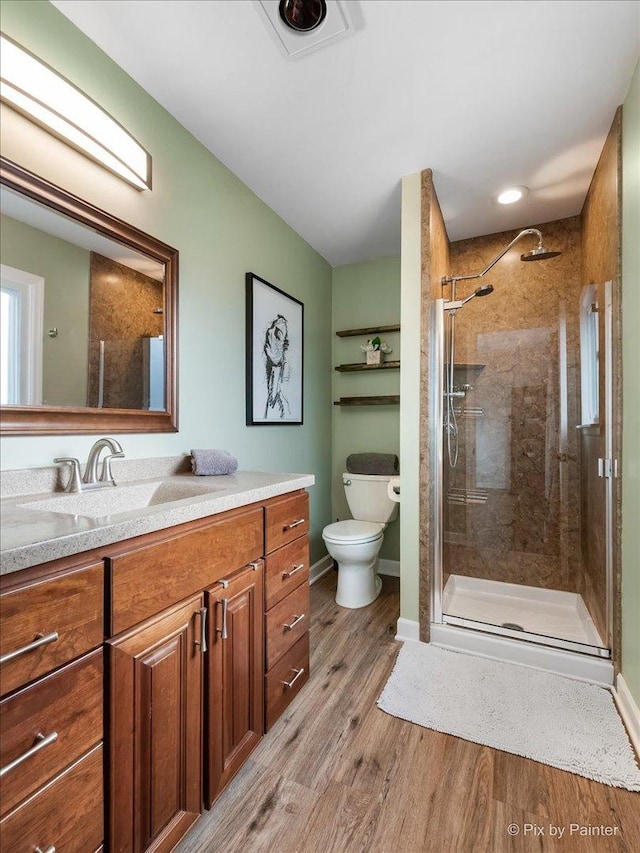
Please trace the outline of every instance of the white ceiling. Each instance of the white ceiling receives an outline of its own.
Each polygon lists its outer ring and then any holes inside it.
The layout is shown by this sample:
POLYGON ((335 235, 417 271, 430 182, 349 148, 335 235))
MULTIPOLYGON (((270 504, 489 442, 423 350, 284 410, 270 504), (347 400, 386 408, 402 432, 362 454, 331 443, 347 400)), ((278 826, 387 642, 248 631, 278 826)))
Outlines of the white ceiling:
POLYGON ((361 0, 347 3, 356 27, 352 35, 293 61, 284 58, 252 0, 52 0, 60 10, 106 52, 244 182, 334 266, 400 252, 400 177, 431 167, 451 240, 539 223, 578 213, 616 107, 623 101, 637 59, 640 40, 640 4, 634 0, 437 1, 419 0, 361 0), (499 207, 491 200, 500 189, 512 184, 530 187, 528 199, 511 207, 499 207))

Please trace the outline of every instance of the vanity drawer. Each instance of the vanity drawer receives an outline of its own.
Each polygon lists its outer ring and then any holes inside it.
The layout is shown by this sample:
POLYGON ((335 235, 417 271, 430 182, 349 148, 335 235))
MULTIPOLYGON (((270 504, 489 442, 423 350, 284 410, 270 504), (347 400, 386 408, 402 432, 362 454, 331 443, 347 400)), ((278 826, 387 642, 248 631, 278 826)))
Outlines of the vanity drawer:
POLYGON ((2 849, 14 853, 33 853, 37 848, 44 852, 52 846, 60 853, 86 853, 97 850, 103 841, 103 752, 100 744, 0 821, 0 836, 2 840, 2 849))
POLYGON ((266 559, 265 586, 265 606, 268 610, 284 598, 298 586, 302 583, 307 583, 309 578, 309 546, 307 537, 302 537, 270 554, 266 559))
POLYGON ((0 778, 0 802, 3 815, 101 740, 103 735, 103 651, 99 649, 3 700, 0 704, 0 766, 4 768, 29 751, 45 738, 51 740, 0 778))
POLYGON ((0 594, 0 621, 2 628, 0 635, 0 694, 4 695, 101 644, 104 638, 103 597, 103 564, 100 562, 45 581, 35 581, 0 594))
POLYGON ((266 553, 269 553, 302 536, 309 533, 309 501, 307 492, 302 492, 291 497, 286 498, 267 505, 265 518, 266 530, 266 553))
POLYGON ((284 599, 272 608, 266 615, 266 669, 269 670, 309 629, 310 618, 309 613, 309 585, 305 583, 297 588, 284 599))
POLYGON ((265 730, 269 730, 303 686, 309 680, 309 636, 306 632, 297 642, 267 674, 265 678, 265 702, 266 706, 265 721, 265 730))
POLYGON ((180 533, 162 537, 157 543, 131 549, 110 559, 112 597, 111 634, 119 633, 212 584, 229 573, 261 558, 263 546, 263 509, 259 508, 225 514, 225 518, 214 522, 196 523, 180 533))

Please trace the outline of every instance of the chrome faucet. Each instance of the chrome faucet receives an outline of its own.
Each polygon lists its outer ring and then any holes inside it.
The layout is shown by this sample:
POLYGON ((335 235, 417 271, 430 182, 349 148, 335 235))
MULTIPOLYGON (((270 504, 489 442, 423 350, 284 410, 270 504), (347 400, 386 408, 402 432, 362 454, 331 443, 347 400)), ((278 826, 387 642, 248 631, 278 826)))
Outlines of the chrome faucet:
POLYGON ((84 476, 81 477, 79 459, 70 457, 61 457, 54 459, 54 463, 69 463, 72 467, 72 472, 66 488, 66 492, 81 492, 87 490, 107 487, 116 485, 111 469, 111 460, 115 458, 123 458, 125 455, 119 442, 111 438, 105 437, 96 441, 90 451, 85 469, 84 476), (104 457, 100 476, 98 479, 98 464, 101 451, 107 447, 111 452, 104 457))

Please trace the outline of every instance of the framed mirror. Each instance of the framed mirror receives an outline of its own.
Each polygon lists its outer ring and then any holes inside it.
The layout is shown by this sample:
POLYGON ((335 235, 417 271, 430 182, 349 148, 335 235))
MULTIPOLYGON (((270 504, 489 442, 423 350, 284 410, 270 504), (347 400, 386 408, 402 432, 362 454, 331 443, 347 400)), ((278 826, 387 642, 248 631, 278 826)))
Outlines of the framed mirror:
POLYGON ((0 431, 5 434, 52 434, 177 432, 177 341, 178 251, 7 160, 0 157, 1 242, 0 323, 0 431))

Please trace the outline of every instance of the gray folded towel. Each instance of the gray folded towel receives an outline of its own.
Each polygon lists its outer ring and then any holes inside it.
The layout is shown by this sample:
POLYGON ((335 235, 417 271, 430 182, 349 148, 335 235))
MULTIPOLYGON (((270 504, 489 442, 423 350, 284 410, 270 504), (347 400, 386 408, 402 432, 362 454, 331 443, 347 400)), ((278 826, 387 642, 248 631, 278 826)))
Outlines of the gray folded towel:
POLYGON ((389 453, 382 453, 364 452, 350 454, 346 460, 346 468, 347 472, 355 474, 378 475, 385 475, 396 476, 399 472, 399 460, 397 455, 389 453))
POLYGON ((192 460, 191 461, 193 474, 207 476, 214 475, 226 475, 234 473, 238 467, 238 460, 226 451, 214 449, 191 449, 192 460))

